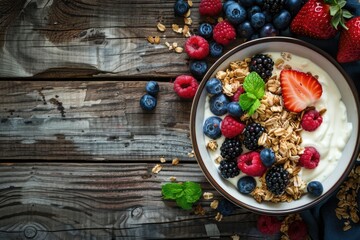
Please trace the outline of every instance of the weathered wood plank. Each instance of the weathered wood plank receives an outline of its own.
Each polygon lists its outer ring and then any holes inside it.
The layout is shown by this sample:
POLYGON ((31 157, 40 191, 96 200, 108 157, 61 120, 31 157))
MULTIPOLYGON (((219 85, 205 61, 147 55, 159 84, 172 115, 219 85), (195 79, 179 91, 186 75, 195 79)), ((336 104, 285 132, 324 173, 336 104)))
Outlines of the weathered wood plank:
POLYGON ((138 81, 75 81, 14 81, 2 82, 0 88, 0 142, 0 159, 74 160, 102 160, 135 161, 157 161, 162 156, 172 158, 176 157, 188 161, 195 161, 186 155, 192 150, 189 134, 189 121, 191 105, 191 101, 180 100, 173 90, 173 84, 169 82, 160 82, 160 92, 158 96, 158 104, 155 110, 149 113, 140 108, 139 100, 145 92, 146 81, 138 81))
MULTIPOLYGON (((216 200, 222 198, 208 183, 197 165, 193 164, 181 164, 174 166, 168 161, 160 173, 152 174, 151 169, 155 164, 71 164, 33 164, 17 164, 9 163, 0 165, 0 239, 170 239, 208 239, 212 237, 230 240, 230 236, 236 233, 240 235, 242 239, 264 239, 256 229, 256 215, 239 208, 230 216, 224 217, 222 221, 218 223, 214 218, 217 212, 209 207, 211 200, 202 199, 200 203, 206 211, 205 216, 195 215, 193 211, 185 211, 177 207, 173 201, 162 201, 161 196, 161 185, 169 181, 170 176, 176 176, 178 181, 194 181, 200 183, 204 191, 209 191, 214 193, 216 200)), ((275 236, 267 239, 275 239, 275 236)))
MULTIPOLYGON (((165 41, 176 42, 181 46, 184 42, 186 37, 172 31, 171 24, 176 23, 182 27, 184 22, 182 17, 175 17, 173 11, 173 1, 147 0, 128 1, 122 0, 79 0, 69 1, 65 0, 41 1, 19 1, 0 0, 0 16, 2 16, 0 26, 0 77, 24 76, 51 76, 48 72, 57 72, 56 77, 80 76, 76 69, 81 69, 81 76, 97 75, 124 76, 174 76, 188 71, 185 53, 179 54, 169 51, 165 45, 165 41), (145 40, 149 36, 157 35, 161 37, 161 44, 154 46, 145 40), (160 21, 167 26, 166 32, 162 33, 157 30, 156 24, 160 21)), ((196 31, 200 19, 197 9, 199 1, 195 1, 191 16, 194 21, 190 29, 196 31)))

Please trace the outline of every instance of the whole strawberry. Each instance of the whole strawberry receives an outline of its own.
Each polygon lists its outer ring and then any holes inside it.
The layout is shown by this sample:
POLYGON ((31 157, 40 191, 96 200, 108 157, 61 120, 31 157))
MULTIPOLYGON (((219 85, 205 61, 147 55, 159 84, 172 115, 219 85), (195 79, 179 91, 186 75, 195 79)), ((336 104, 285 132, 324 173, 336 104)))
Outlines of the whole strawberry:
POLYGON ((215 26, 213 30, 213 38, 215 41, 216 42, 222 45, 227 45, 231 42, 236 38, 236 31, 234 27, 227 21, 222 21, 215 26))
POLYGON ((300 10, 291 23, 290 28, 293 33, 318 39, 329 39, 335 37, 338 31, 337 28, 338 25, 344 25, 344 18, 347 18, 352 15, 346 10, 340 8, 345 5, 346 1, 344 0, 309 0, 300 10), (341 2, 345 2, 344 4, 341 2))
POLYGON ((346 28, 347 26, 348 30, 344 29, 341 32, 339 42, 337 57, 337 61, 341 63, 349 62, 354 61, 360 60, 360 16, 358 16, 351 19, 346 23, 346 28))
POLYGON ((201 0, 199 6, 199 11, 200 15, 205 16, 216 16, 220 14, 222 10, 222 4, 221 0, 201 0))

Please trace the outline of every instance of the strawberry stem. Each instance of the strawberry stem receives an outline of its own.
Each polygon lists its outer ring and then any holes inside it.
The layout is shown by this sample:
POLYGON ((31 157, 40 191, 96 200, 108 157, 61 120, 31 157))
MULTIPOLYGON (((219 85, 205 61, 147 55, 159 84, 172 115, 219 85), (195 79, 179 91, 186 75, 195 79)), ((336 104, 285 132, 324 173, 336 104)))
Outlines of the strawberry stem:
POLYGON ((330 14, 332 17, 331 22, 335 29, 338 29, 339 23, 344 29, 348 30, 348 29, 345 24, 345 18, 351 18, 353 15, 347 10, 342 8, 346 5, 346 0, 324 0, 325 3, 329 5, 330 5, 330 14))

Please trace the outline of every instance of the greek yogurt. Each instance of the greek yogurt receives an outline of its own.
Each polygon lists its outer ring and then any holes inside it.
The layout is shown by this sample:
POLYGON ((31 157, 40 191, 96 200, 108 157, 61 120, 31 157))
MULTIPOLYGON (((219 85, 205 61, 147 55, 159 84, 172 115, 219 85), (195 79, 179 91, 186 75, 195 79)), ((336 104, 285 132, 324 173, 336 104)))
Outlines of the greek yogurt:
MULTIPOLYGON (((313 169, 306 169, 302 167, 298 174, 305 183, 312 181, 324 181, 335 169, 339 159, 352 131, 353 126, 348 120, 345 106, 341 99, 340 92, 332 79, 326 72, 310 60, 291 54, 291 58, 286 59, 286 64, 290 65, 292 69, 304 72, 309 72, 317 76, 318 80, 322 86, 323 91, 320 99, 314 105, 316 109, 326 109, 326 112, 322 115, 323 121, 321 125, 313 132, 301 131, 302 143, 299 145, 303 147, 311 146, 316 148, 320 155, 320 161, 317 167, 313 169)), ((220 147, 225 139, 223 135, 216 140, 219 147, 214 151, 207 150, 215 165, 216 158, 220 156, 220 147)), ((204 113, 204 119, 214 115, 210 110, 209 105, 209 100, 210 96, 207 96, 204 113)), ((270 55, 273 60, 282 58, 281 52, 265 52, 264 54, 270 55)), ((246 174, 241 173, 237 177, 226 179, 230 182, 237 188, 238 179, 246 174)), ((279 76, 282 69, 274 68, 272 74, 279 76)), ((212 140, 204 135, 206 143, 212 140)), ((260 184, 259 177, 255 177, 258 185, 260 184)), ((247 151, 245 148, 243 153, 247 151)), ((225 116, 221 116, 223 119, 225 116)))

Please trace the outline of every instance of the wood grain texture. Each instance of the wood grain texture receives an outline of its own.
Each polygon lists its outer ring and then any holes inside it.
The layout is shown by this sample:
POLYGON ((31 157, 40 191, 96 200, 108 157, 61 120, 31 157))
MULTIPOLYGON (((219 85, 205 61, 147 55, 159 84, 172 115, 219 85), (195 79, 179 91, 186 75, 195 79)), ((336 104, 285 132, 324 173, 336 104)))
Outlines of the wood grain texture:
POLYGON ((189 122, 191 106, 191 101, 180 100, 173 90, 173 84, 169 82, 160 82, 160 92, 158 96, 158 104, 155 110, 149 113, 140 108, 139 100, 145 92, 146 81, 131 81, 124 81, 3 81, 0 86, 0 155, 0 159, 21 159, 46 161, 51 160, 74 160, 85 161, 89 160, 142 161, 158 161, 161 156, 172 158, 177 157, 185 161, 196 161, 187 155, 192 149, 189 134, 189 122))
MULTIPOLYGON (((184 21, 182 17, 175 18, 173 11, 173 1, 150 0, 136 0, 132 1, 120 0, 54 0, 18 1, 0 0, 0 10, 1 21, 0 30, 0 77, 27 77, 36 75, 37 77, 52 76, 49 72, 55 73, 56 77, 108 76, 175 76, 188 71, 185 53, 179 54, 169 51, 164 42, 176 42, 182 46, 186 38, 171 30, 171 24, 176 23, 183 27, 184 21), (161 36, 161 44, 154 45, 147 42, 146 37, 155 35, 161 36), (157 22, 161 22, 167 26, 167 32, 161 33, 156 29, 157 22)), ((195 30, 200 20, 197 9, 198 1, 194 1, 194 10, 191 16, 194 22, 190 29, 195 30)))
MULTIPOLYGON (((174 166, 166 162, 162 171, 157 174, 152 174, 151 169, 154 164, 70 164, 19 164, 7 163, 0 165, 0 239, 128 239, 206 239, 213 238, 230 239, 230 236, 236 233, 243 239, 264 239, 256 229, 256 222, 257 216, 239 208, 231 215, 223 218, 222 222, 217 222, 214 218, 217 212, 209 207, 211 200, 201 199, 200 203, 206 211, 205 215, 195 215, 193 211, 185 211, 177 207, 173 201, 164 201, 161 197, 161 185, 169 181, 169 176, 176 176, 178 181, 194 181, 200 183, 204 191, 213 192, 218 200, 222 198, 207 182, 199 168, 191 164, 181 164, 174 166)), ((277 239, 277 235, 266 239, 277 239)))

